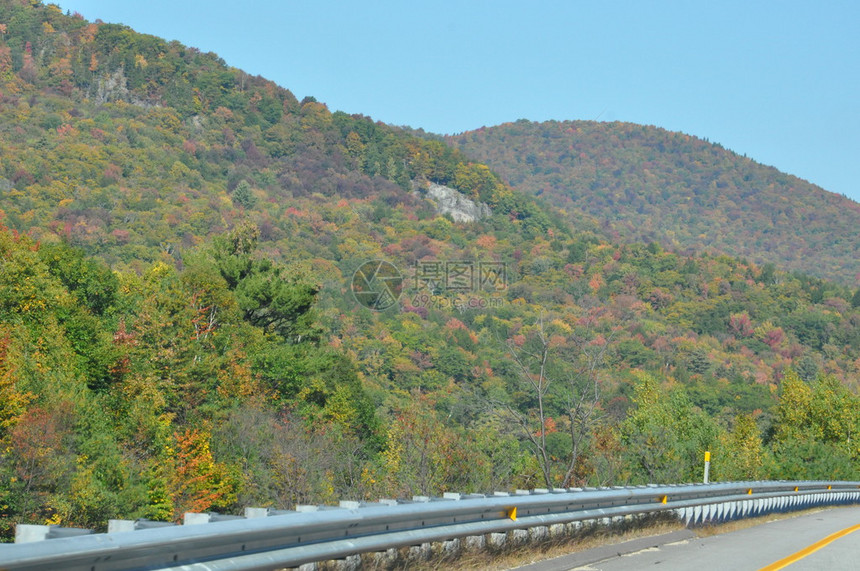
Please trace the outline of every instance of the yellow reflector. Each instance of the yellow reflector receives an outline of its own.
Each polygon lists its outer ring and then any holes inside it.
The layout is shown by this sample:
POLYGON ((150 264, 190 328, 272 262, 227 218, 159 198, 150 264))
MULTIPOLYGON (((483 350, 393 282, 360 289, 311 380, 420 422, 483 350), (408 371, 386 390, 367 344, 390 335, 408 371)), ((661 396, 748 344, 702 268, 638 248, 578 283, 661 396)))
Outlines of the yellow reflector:
POLYGON ((748 495, 752 495, 753 492, 752 489, 748 489, 747 492, 748 495))
POLYGON ((664 495, 659 498, 660 503, 665 504, 667 503, 668 497, 667 495, 664 495))
POLYGON ((515 521, 517 518, 517 509, 518 508, 514 507, 509 510, 508 509, 507 516, 508 518, 515 521))

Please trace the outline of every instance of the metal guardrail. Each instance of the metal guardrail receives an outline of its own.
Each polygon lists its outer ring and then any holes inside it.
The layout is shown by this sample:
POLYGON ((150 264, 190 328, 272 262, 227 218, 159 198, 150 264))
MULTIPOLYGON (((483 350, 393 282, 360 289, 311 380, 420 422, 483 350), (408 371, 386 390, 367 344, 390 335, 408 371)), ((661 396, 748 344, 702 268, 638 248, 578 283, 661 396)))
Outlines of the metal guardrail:
POLYGON ((860 482, 744 482, 590 489, 536 490, 489 496, 448 494, 443 498, 417 498, 404 502, 387 501, 369 504, 342 502, 343 507, 290 512, 259 509, 249 509, 246 517, 187 514, 185 526, 152 527, 145 522, 129 522, 111 527, 135 530, 65 537, 27 543, 0 544, 0 570, 52 571, 56 569, 90 571, 168 569, 220 571, 233 570, 269 570, 407 546, 454 539, 593 520, 604 523, 638 514, 672 512, 689 525, 822 505, 860 503, 860 482), (212 523, 191 525, 193 519, 202 519, 212 523))

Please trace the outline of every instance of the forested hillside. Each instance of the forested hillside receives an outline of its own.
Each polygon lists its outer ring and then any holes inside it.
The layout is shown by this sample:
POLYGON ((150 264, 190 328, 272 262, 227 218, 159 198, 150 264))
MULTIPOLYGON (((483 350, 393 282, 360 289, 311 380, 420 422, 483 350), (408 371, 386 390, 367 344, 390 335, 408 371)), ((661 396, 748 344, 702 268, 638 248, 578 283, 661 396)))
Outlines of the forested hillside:
MULTIPOLYGON (((245 215, 280 218, 295 198, 312 196, 323 199, 384 197, 392 207, 410 199, 411 184, 428 180, 455 184, 459 189, 542 231, 547 223, 531 204, 500 184, 492 174, 441 143, 422 141, 364 118, 331 112, 311 98, 299 103, 288 90, 224 65, 217 56, 134 32, 120 25, 98 25, 61 15, 58 9, 7 2, 2 15, 5 29, 0 57, 0 75, 6 82, 3 90, 0 185, 8 224, 40 239, 52 233, 112 261, 153 260, 199 242, 205 236, 218 233, 245 215)), ((264 234, 272 224, 262 219, 264 234)))
POLYGON ((857 285, 860 272, 860 204, 726 150, 719 145, 681 133, 636 124, 577 121, 534 123, 522 120, 444 139, 478 160, 485 162, 516 188, 541 197, 568 212, 575 221, 584 212, 620 239, 659 243, 678 250, 723 252, 760 263, 775 263, 778 267, 857 285))
POLYGON ((540 486, 689 481, 699 479, 703 450, 713 451, 712 478, 859 478, 860 293, 847 286, 719 254, 692 255, 649 243, 614 242, 504 184, 489 168, 444 144, 359 117, 330 112, 323 104, 227 66, 216 56, 110 24, 93 24, 36 1, 0 0, 0 537, 7 540, 18 521, 102 528, 110 517, 178 520, 186 510, 239 511, 250 504, 288 508, 300 503, 540 486), (427 198, 430 183, 449 186, 490 208, 487 216, 471 222, 455 222, 427 198))

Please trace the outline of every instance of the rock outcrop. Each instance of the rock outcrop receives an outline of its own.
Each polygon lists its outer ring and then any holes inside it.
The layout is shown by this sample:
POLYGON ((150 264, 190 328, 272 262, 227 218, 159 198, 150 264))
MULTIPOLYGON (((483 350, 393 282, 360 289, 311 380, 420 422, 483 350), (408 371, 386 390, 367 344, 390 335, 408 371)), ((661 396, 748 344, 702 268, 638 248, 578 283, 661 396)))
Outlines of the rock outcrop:
POLYGON ((455 189, 442 185, 430 183, 426 191, 426 197, 434 203, 439 214, 449 214, 455 222, 473 222, 490 216, 493 212, 487 204, 473 201, 455 189))

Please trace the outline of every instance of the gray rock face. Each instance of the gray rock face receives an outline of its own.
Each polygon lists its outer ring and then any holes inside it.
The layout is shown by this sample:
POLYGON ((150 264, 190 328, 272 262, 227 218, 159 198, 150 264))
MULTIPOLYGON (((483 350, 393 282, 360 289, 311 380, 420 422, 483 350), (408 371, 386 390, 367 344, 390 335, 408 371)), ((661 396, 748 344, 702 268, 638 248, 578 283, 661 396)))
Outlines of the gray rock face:
POLYGON ((124 69, 121 67, 112 73, 107 73, 100 77, 94 87, 94 100, 98 105, 118 101, 124 101, 133 105, 145 108, 157 107, 157 105, 147 102, 134 95, 127 87, 127 79, 124 73, 124 69))
POLYGON ((437 212, 442 215, 449 214, 455 222, 473 222, 490 216, 493 212, 487 204, 473 201, 455 189, 442 185, 430 183, 427 192, 427 198, 435 203, 437 212))
POLYGON ((119 100, 127 100, 129 93, 127 86, 127 80, 124 74, 124 70, 121 68, 112 73, 106 74, 98 79, 97 88, 95 96, 95 100, 97 104, 102 104, 119 100))

